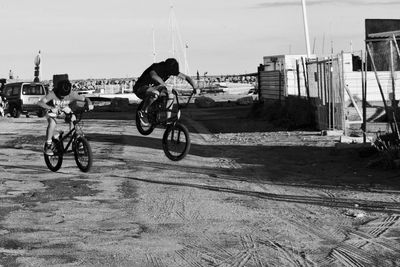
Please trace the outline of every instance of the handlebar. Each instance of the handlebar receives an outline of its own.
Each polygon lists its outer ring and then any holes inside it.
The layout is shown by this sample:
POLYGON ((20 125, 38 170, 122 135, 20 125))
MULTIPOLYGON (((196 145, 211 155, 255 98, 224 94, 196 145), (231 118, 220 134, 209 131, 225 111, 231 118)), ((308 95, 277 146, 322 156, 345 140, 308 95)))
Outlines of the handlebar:
POLYGON ((179 101, 178 96, 178 92, 174 89, 172 89, 172 93, 175 95, 176 101, 177 104, 179 108, 186 108, 190 102, 192 98, 195 93, 194 94, 193 90, 189 97, 186 103, 187 104, 180 104, 179 101))
POLYGON ((80 122, 84 113, 89 111, 92 109, 90 109, 88 104, 85 104, 84 107, 73 110, 70 107, 68 111, 64 110, 58 110, 58 112, 54 114, 52 109, 48 109, 47 111, 50 117, 57 118, 58 116, 59 115, 63 113, 66 115, 66 118, 71 118, 73 114, 74 115, 75 115, 74 125, 80 122))

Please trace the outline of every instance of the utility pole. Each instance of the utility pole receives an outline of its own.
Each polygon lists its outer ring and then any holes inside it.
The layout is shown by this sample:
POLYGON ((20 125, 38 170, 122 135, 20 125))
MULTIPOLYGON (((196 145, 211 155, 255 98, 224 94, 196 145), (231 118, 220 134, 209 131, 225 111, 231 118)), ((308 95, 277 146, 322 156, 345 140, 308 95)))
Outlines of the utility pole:
POLYGON ((306 42, 307 56, 309 59, 310 55, 310 47, 309 38, 308 25, 307 18, 306 5, 305 0, 302 0, 303 16, 304 21, 305 37, 306 42))

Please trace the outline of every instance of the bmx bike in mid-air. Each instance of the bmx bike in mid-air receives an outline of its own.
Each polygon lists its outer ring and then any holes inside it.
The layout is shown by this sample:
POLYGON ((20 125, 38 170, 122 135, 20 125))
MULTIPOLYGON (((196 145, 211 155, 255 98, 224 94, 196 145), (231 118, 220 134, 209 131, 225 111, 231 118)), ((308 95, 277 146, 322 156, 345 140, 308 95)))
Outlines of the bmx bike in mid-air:
POLYGON ((139 132, 143 135, 150 135, 157 126, 165 126, 165 131, 162 140, 162 147, 165 154, 171 161, 178 161, 184 158, 190 150, 191 141, 190 140, 189 132, 186 126, 179 121, 181 114, 181 109, 186 108, 194 94, 192 93, 185 104, 179 103, 178 95, 177 91, 173 89, 172 92, 174 95, 176 102, 175 109, 173 103, 167 107, 166 104, 168 97, 164 89, 161 93, 159 97, 152 103, 148 109, 148 122, 147 126, 142 123, 138 112, 141 110, 144 102, 142 101, 139 105, 136 112, 136 126, 139 132), (167 112, 171 112, 171 117, 167 118, 167 112))

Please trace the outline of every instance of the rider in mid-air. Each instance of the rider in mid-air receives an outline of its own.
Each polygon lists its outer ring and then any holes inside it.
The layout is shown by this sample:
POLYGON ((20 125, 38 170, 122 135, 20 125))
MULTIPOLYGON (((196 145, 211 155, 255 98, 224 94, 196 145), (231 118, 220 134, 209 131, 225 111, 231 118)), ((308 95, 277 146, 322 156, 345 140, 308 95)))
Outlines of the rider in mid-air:
MULTIPOLYGON (((180 72, 179 69, 179 64, 175 58, 169 58, 164 61, 158 63, 154 63, 144 71, 142 75, 138 79, 133 88, 133 91, 138 97, 144 101, 142 109, 138 112, 140 117, 141 123, 144 125, 148 125, 148 118, 147 114, 149 106, 158 98, 162 90, 167 90, 168 95, 168 99, 166 105, 168 107, 172 106, 174 98, 173 99, 172 87, 167 85, 166 82, 170 76, 176 76, 182 79, 187 81, 192 87, 195 94, 197 90, 197 86, 193 79, 189 76, 180 72)), ((167 118, 171 117, 171 112, 167 112, 167 118)))

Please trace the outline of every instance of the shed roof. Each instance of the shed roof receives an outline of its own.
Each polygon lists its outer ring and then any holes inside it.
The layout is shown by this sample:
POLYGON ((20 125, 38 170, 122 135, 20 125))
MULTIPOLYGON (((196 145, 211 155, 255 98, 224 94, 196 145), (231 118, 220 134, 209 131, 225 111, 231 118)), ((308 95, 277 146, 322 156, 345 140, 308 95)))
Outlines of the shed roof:
POLYGON ((376 33, 372 33, 368 34, 368 38, 392 38, 394 34, 396 38, 397 37, 400 37, 400 30, 395 30, 397 31, 391 31, 376 33))

